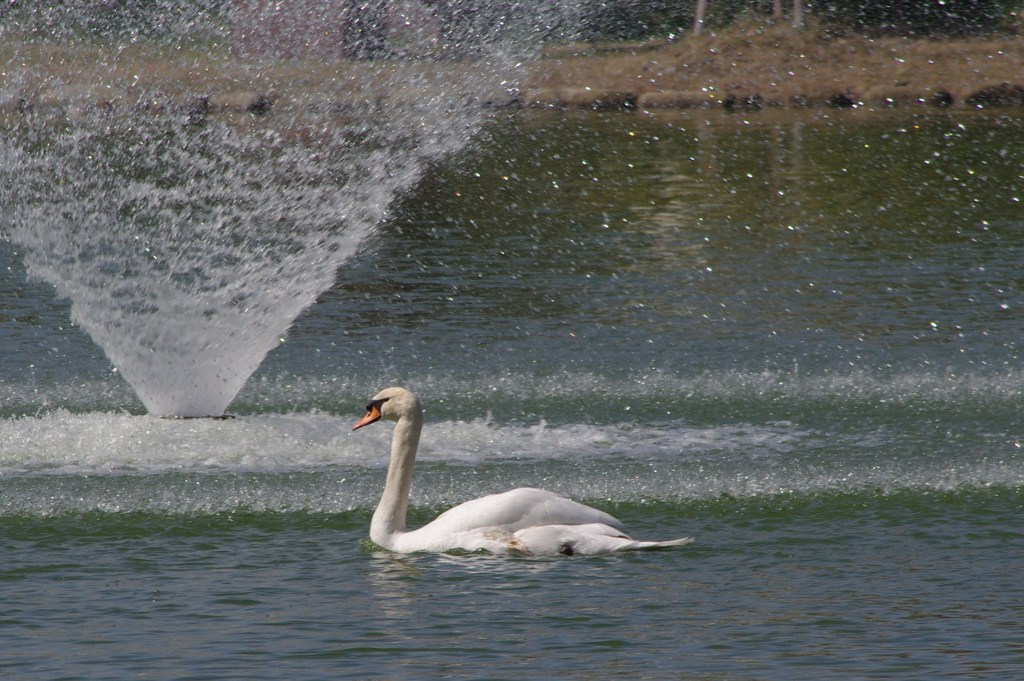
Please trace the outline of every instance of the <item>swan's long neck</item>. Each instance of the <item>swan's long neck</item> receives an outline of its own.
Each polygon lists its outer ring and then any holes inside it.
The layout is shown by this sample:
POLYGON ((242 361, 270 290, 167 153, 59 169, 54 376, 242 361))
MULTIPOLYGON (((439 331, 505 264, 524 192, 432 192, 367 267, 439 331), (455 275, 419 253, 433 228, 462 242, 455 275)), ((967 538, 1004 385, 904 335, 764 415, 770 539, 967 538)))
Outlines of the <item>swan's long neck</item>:
POLYGON ((408 500, 417 448, 422 428, 422 414, 417 403, 413 409, 401 416, 394 429, 390 458, 384 490, 371 522, 370 534, 372 541, 388 549, 393 538, 406 530, 406 519, 408 500))

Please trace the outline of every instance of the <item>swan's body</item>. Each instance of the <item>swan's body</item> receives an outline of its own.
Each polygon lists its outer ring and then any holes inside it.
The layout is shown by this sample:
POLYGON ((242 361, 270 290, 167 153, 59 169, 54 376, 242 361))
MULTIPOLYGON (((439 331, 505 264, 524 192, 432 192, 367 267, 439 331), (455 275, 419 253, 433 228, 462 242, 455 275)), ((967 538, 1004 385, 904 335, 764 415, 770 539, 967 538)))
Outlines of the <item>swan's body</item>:
POLYGON ((667 541, 635 541, 625 533, 622 523, 606 513, 544 490, 529 488, 520 488, 471 500, 450 509, 422 528, 411 530, 406 528, 406 513, 414 463, 422 426, 422 412, 416 395, 402 388, 388 388, 377 394, 367 407, 367 414, 353 428, 357 429, 383 418, 397 421, 392 441, 391 455, 384 491, 371 521, 370 538, 380 546, 399 553, 485 550, 494 553, 517 553, 526 555, 599 554, 625 550, 669 547, 689 543, 693 539, 685 538, 667 541))

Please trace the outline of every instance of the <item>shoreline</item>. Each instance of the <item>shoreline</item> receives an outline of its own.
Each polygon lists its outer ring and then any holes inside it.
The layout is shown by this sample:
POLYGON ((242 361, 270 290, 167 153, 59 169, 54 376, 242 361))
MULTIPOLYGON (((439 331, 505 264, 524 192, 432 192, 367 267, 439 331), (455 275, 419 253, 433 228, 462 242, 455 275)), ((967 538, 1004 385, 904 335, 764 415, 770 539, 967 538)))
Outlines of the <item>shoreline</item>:
MULTIPOLYGON (((1024 108, 1024 38, 1012 36, 939 40, 902 38, 828 37, 811 30, 798 31, 787 27, 769 27, 751 31, 735 31, 640 43, 576 44, 548 48, 534 61, 518 90, 488 99, 489 106, 518 109, 652 111, 670 109, 719 109, 727 111, 753 111, 764 109, 951 107, 968 108, 1024 108)), ((281 107, 328 107, 340 111, 359 103, 338 84, 358 82, 359 62, 295 60, 257 64, 180 49, 170 55, 140 46, 109 53, 97 46, 30 46, 23 54, 15 51, 0 55, 0 65, 20 67, 21 85, 0 91, 0 113, 53 108, 129 108, 153 112, 186 112, 192 115, 245 112, 260 115, 281 107)), ((388 94, 400 100, 416 93, 388 94)))
POLYGON ((641 110, 668 108, 723 108, 727 110, 755 110, 763 108, 888 108, 916 106, 985 108, 1024 106, 1024 38, 1013 36, 940 40, 917 38, 847 36, 834 38, 815 31, 770 26, 751 31, 733 31, 627 45, 571 46, 548 51, 539 62, 533 79, 524 91, 523 105, 544 108, 633 108, 641 110))

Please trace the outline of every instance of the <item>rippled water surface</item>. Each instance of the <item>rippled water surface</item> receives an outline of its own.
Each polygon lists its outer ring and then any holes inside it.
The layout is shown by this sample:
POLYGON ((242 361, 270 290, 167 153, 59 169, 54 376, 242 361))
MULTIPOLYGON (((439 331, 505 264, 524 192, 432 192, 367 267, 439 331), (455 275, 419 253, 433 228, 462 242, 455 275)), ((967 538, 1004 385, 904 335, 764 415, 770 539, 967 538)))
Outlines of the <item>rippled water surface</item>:
POLYGON ((29 279, 16 244, 0 240, 0 591, 0 670, 14 678, 383 678, 634 679, 1010 678, 1024 663, 1020 623, 1024 504, 1024 378, 1020 342, 1024 316, 1024 140, 1019 119, 981 112, 921 116, 871 111, 779 116, 768 111, 752 117, 503 115, 462 156, 434 169, 339 272, 337 283, 298 319, 230 407, 233 420, 168 420, 151 417, 47 284, 29 279), (597 558, 515 559, 476 555, 388 555, 365 539, 383 480, 388 427, 349 431, 369 396, 394 382, 420 392, 427 420, 412 496, 412 520, 419 524, 457 501, 519 485, 543 486, 611 511, 643 538, 695 537, 695 544, 670 551, 597 558))

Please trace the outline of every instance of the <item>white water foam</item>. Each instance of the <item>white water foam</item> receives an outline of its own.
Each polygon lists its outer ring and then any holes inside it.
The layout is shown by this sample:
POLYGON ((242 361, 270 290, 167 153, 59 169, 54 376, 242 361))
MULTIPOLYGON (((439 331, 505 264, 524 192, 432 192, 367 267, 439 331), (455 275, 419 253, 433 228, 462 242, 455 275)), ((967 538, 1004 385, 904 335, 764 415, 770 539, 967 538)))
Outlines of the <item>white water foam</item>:
MULTIPOLYGON (((426 425, 411 500, 413 507, 441 508, 481 495, 520 486, 539 486, 578 499, 604 503, 682 502, 721 499, 870 492, 885 494, 904 490, 941 491, 1024 486, 1024 460, 1019 443, 1002 435, 967 449, 943 446, 942 437, 922 443, 914 432, 863 431, 829 435, 782 423, 695 427, 684 424, 522 425, 483 420, 443 421, 426 425)), ((339 512, 372 509, 379 497, 391 434, 390 424, 351 432, 352 419, 319 412, 259 415, 225 420, 172 420, 115 413, 75 414, 61 410, 37 416, 0 419, 0 514, 47 516, 71 512, 154 512, 175 514, 253 512, 339 512)))
MULTIPOLYGON (((1014 427, 1022 384, 1019 373, 964 377, 924 373, 885 380, 877 376, 802 376, 728 373, 693 377, 651 372, 616 381, 585 374, 533 381, 522 375, 478 379, 432 376, 416 381, 428 413, 411 500, 413 507, 441 508, 480 495, 520 486, 540 486, 575 498, 597 502, 676 502, 799 495, 949 491, 1024 487, 1024 443, 1014 427), (463 420, 452 415, 478 412, 479 405, 494 405, 495 415, 463 420), (737 419, 747 410, 760 413, 760 421, 737 419), (793 410, 793 421, 774 417, 793 410), (605 420, 588 418, 587 413, 602 413, 605 420)), ((353 405, 338 414, 307 408, 288 413, 259 413, 226 420, 170 420, 115 411, 52 410, 0 419, 0 514, 47 515, 85 511, 195 513, 250 511, 340 512, 372 509, 378 498, 389 451, 390 423, 351 432, 367 390, 363 379, 337 378, 262 382, 266 409, 312 399, 322 404, 353 405)))
MULTIPOLYGON (((319 412, 250 416, 228 419, 170 419, 114 413, 73 414, 63 409, 41 415, 0 420, 0 475, 85 475, 234 472, 239 473, 274 473, 309 470, 341 465, 380 468, 387 464, 391 430, 387 425, 354 433, 350 429, 354 418, 343 418, 319 412)), ((626 423, 598 426, 573 424, 551 427, 542 422, 532 425, 499 424, 485 419, 470 421, 446 421, 426 426, 418 460, 473 465, 505 461, 526 462, 563 461, 591 462, 604 460, 651 461, 689 457, 702 452, 754 452, 756 457, 782 454, 813 438, 813 434, 799 432, 782 423, 774 426, 729 425, 718 428, 648 428, 626 423)))

